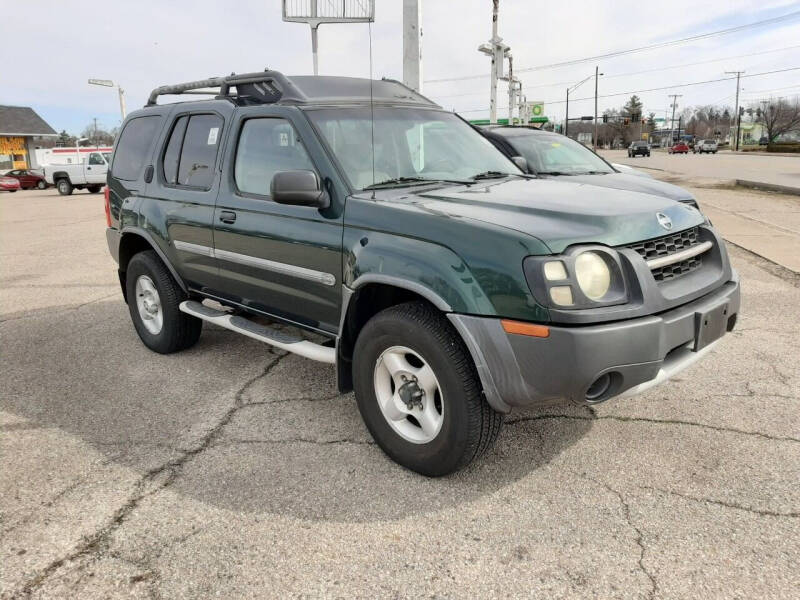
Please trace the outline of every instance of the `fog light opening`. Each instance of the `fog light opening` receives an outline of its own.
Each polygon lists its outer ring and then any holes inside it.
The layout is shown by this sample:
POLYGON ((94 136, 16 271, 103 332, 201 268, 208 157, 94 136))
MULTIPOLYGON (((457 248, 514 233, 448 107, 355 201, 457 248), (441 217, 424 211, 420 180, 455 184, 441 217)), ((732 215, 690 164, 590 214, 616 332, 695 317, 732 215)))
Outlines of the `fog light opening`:
POLYGON ((599 377, 590 385, 585 394, 586 401, 593 402, 598 401, 604 397, 611 387, 612 379, 611 374, 605 373, 599 377))

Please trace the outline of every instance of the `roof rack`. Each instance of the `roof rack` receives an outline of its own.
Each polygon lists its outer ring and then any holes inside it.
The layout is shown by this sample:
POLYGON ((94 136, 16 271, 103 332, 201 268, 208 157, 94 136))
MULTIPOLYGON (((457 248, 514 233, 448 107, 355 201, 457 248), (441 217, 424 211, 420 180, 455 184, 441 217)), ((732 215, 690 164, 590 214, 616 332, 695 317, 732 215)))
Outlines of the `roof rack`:
POLYGON ((237 104, 288 102, 297 102, 301 103, 307 101, 307 97, 282 73, 266 69, 262 72, 226 76, 158 87, 151 92, 146 106, 156 105, 158 97, 164 95, 203 94, 213 94, 218 89, 217 99, 227 99, 237 104), (231 88, 236 88, 236 94, 231 93, 231 88))

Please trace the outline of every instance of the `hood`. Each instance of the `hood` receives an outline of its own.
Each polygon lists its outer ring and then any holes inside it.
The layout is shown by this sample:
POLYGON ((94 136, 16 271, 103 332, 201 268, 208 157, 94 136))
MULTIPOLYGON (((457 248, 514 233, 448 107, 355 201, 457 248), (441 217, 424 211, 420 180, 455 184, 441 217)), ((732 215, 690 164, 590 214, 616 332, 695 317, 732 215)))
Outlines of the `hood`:
POLYGON ((546 244, 554 254, 562 252, 567 246, 578 243, 595 243, 616 246, 667 235, 668 231, 679 231, 705 222, 699 211, 688 205, 679 203, 662 196, 580 183, 571 178, 549 179, 511 179, 479 185, 442 188, 404 196, 404 201, 409 202, 418 209, 453 218, 467 218, 519 231, 537 238, 546 244), (658 212, 668 216, 673 226, 668 230, 659 224, 658 212))
POLYGON ((603 175, 581 175, 561 177, 561 180, 567 179, 571 182, 585 183, 596 186, 614 189, 646 193, 679 201, 693 199, 692 194, 678 186, 639 175, 624 173, 612 173, 603 175))

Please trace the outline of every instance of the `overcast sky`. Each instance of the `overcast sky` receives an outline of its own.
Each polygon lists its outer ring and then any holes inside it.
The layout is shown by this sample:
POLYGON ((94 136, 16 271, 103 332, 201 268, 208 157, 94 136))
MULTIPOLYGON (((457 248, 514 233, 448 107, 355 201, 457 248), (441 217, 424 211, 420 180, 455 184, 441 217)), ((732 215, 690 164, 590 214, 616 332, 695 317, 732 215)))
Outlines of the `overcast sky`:
MULTIPOLYGON (((87 85, 88 77, 111 79, 125 87, 129 111, 142 106, 150 89, 160 85, 270 67, 291 74, 311 74, 310 34, 307 25, 281 22, 281 0, 120 0, 98 3, 51 0, 26 0, 22 11, 18 2, 2 33, 6 56, 0 78, 0 104, 33 106, 55 129, 77 133, 96 116, 105 128, 120 123, 116 91, 87 85)), ((800 10, 800 3, 784 0, 674 0, 670 2, 614 1, 500 0, 499 34, 512 48, 516 70, 627 49, 742 25, 800 10)), ((746 70, 748 74, 800 66, 800 17, 788 21, 682 45, 601 60, 600 95, 674 85, 724 77, 724 70, 746 70)), ((491 36, 491 0, 423 0, 424 80, 476 75, 484 77, 456 82, 424 83, 424 94, 471 119, 488 115, 488 58, 475 49, 491 36)), ((320 74, 369 77, 369 38, 366 24, 322 25, 320 29, 320 74)), ((401 0, 377 0, 373 37, 374 75, 402 79, 401 0)), ((566 67, 520 73, 527 99, 546 101, 545 114, 557 120, 564 117, 564 89, 594 72, 594 62, 566 67)), ((800 70, 742 79, 744 101, 800 93, 800 70)), ((682 106, 712 103, 734 104, 735 83, 726 81, 676 89, 682 106)), ((646 109, 663 116, 672 89, 641 93, 646 109)), ((593 100, 570 102, 570 115, 592 114, 593 100)), ((626 95, 599 99, 599 110, 623 105, 626 95)), ((570 96, 577 99, 593 95, 591 80, 570 96)), ((500 107, 507 106, 505 85, 501 82, 498 93, 500 107)))

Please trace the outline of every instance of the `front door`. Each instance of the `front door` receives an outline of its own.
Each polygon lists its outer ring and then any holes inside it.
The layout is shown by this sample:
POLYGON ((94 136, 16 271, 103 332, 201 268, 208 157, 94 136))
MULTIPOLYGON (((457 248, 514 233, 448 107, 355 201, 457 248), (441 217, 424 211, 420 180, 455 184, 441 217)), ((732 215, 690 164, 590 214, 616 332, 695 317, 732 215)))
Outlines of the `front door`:
POLYGON ((108 165, 101 152, 91 152, 88 157, 85 167, 86 184, 104 184, 106 181, 108 169, 108 165))
POLYGON ((226 163, 214 216, 214 242, 220 282, 220 295, 227 299, 285 320, 330 333, 337 332, 340 315, 342 260, 341 256, 343 196, 338 179, 305 118, 297 109, 286 107, 260 108, 239 110, 226 151, 226 163), (287 170, 313 170, 331 195, 331 206, 325 209, 277 204, 270 197, 270 185, 275 172, 287 170))

